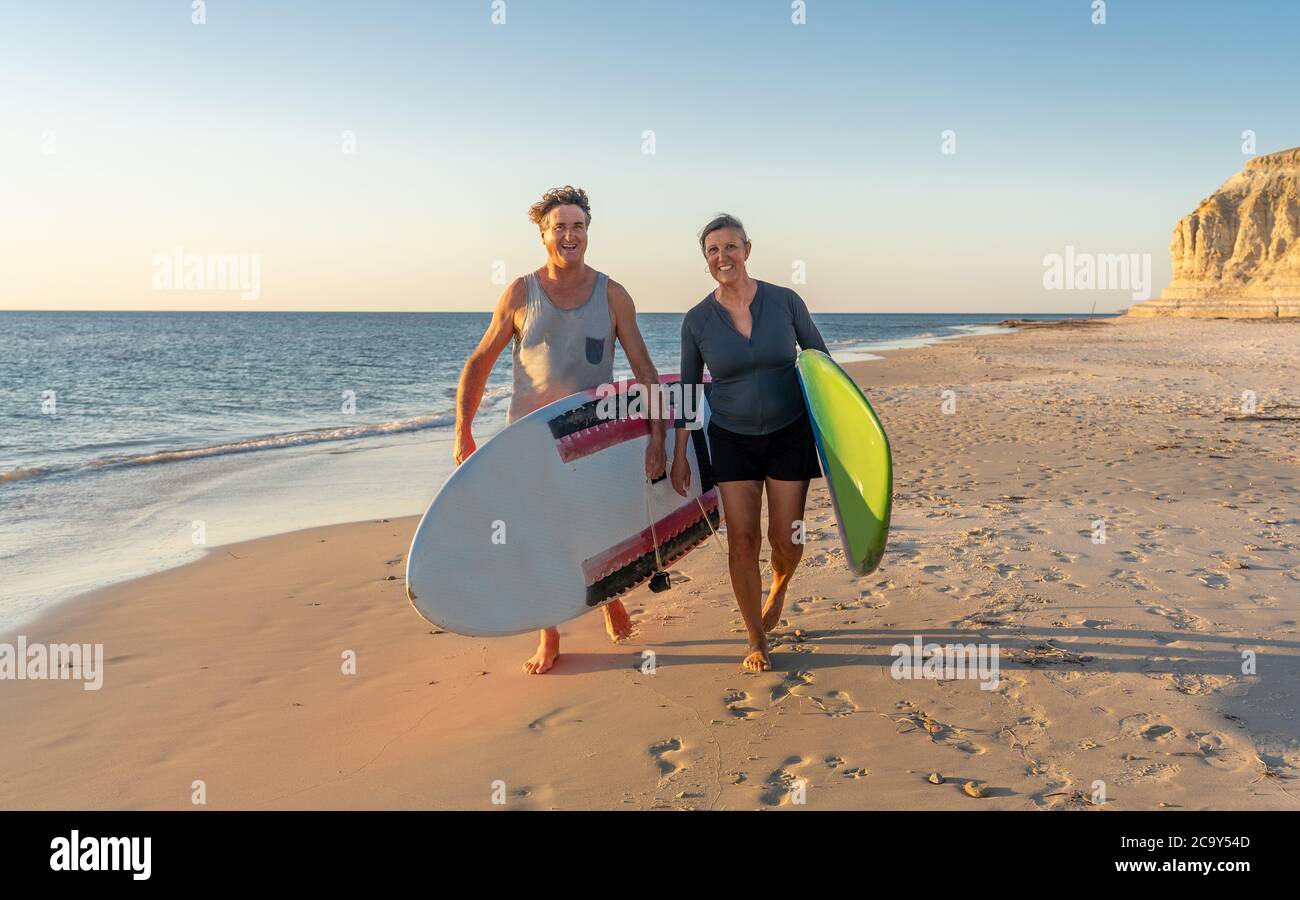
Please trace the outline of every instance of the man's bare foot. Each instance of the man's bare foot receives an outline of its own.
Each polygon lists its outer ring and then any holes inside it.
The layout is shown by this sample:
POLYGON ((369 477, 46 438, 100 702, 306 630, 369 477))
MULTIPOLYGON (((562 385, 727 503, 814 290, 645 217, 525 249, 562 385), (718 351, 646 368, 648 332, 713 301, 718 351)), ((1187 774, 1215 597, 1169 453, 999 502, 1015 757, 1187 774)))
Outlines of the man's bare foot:
POLYGON ((550 670, 559 654, 559 633, 557 628, 549 628, 541 631, 541 638, 537 652, 523 664, 524 671, 529 674, 543 674, 550 670))
POLYGON ((617 643, 629 637, 632 633, 633 628, 629 613, 624 605, 618 600, 614 600, 603 607, 607 632, 612 640, 617 643))
POLYGON ((750 652, 743 661, 742 665, 746 670, 755 672, 771 670, 771 662, 766 646, 760 646, 750 645, 750 652))
POLYGON ((779 626, 786 591, 783 586, 778 593, 774 584, 773 589, 762 609, 762 625, 765 632, 770 632, 779 626))

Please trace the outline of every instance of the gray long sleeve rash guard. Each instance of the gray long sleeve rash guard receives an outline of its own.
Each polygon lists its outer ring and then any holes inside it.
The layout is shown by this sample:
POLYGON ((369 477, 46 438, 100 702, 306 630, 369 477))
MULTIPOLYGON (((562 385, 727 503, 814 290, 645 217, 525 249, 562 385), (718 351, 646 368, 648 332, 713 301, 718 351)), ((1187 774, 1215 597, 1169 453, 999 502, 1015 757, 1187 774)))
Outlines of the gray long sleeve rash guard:
POLYGON ((681 380, 683 388, 693 390, 703 382, 703 370, 706 364, 713 380, 707 392, 713 422, 723 429, 745 435, 766 435, 796 421, 806 410, 795 370, 796 347, 826 351, 826 346, 803 301, 795 291, 758 280, 756 294, 751 304, 752 330, 748 341, 735 327, 726 309, 715 299, 712 292, 685 315, 681 335, 681 380))

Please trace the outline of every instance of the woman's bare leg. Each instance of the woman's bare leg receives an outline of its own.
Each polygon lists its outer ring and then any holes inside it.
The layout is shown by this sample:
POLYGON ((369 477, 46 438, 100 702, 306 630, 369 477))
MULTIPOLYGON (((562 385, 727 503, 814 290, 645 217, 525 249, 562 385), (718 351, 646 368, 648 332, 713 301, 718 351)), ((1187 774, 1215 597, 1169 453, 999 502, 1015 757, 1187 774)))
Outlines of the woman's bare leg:
POLYGON ((760 609, 762 584, 759 568, 759 554, 761 542, 761 512, 763 483, 759 481, 732 481, 719 483, 727 531, 728 565, 734 594, 748 633, 749 651, 742 664, 749 671, 763 671, 771 668, 760 609))
POLYGON ((795 523, 803 520, 809 481, 784 481, 767 478, 765 484, 768 503, 768 535, 773 573, 773 582, 762 612, 762 624, 765 632, 774 629, 779 623, 788 586, 803 553, 803 544, 796 539, 795 523))

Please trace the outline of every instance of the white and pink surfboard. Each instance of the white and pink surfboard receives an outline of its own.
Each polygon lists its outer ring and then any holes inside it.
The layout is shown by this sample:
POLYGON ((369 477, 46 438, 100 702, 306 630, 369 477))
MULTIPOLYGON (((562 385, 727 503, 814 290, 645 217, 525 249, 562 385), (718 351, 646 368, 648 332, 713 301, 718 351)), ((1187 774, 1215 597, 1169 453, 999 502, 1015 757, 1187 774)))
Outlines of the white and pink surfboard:
MULTIPOLYGON (((444 484, 417 528, 408 556, 407 589, 411 602, 425 619, 449 631, 476 636, 508 635, 559 624, 606 603, 650 578, 656 568, 654 538, 665 567, 705 540, 720 521, 719 495, 712 479, 705 428, 687 432, 692 479, 688 498, 676 494, 667 477, 647 485, 643 460, 649 436, 648 420, 592 389, 569 396, 516 421, 483 444, 444 484)), ((676 432, 669 421, 667 453, 671 463, 676 432)), ((700 421, 707 426, 708 407, 701 401, 700 421)), ((615 386, 624 395, 634 383, 625 381, 615 386)), ((678 376, 662 376, 663 383, 675 382, 678 376)))

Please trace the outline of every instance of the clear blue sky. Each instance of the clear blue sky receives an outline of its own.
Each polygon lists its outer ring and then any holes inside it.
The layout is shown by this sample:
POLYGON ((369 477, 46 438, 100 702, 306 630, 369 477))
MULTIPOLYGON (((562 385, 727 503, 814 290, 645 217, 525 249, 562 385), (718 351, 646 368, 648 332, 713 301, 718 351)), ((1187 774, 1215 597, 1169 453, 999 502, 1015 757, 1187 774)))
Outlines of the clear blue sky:
POLYGON ((816 311, 1064 311, 1126 307, 1128 294, 1044 291, 1042 257, 1071 245, 1086 253, 1152 253, 1157 294, 1169 276, 1168 245, 1173 224, 1245 163, 1240 133, 1254 130, 1260 154, 1300 144, 1295 101, 1300 3, 1196 0, 1110 0, 1105 26, 1092 25, 1092 0, 807 0, 807 25, 793 25, 790 0, 709 0, 643 3, 505 0, 506 25, 492 25, 492 0, 457 2, 207 2, 207 25, 193 25, 190 0, 6 4, 0 16, 0 308, 489 309, 502 289, 491 281, 494 260, 519 275, 543 260, 526 208, 544 188, 570 182, 587 187, 595 208, 588 261, 626 284, 643 310, 684 310, 712 287, 694 244, 698 227, 720 209, 744 218, 755 244, 751 273, 789 284, 794 260, 805 262, 808 283, 797 287, 816 311), (159 292, 152 288, 152 259, 180 245, 188 252, 259 254, 263 274, 260 300, 212 292, 159 292), (941 131, 956 131, 957 154, 940 153, 941 131), (356 155, 341 153, 342 132, 356 133, 356 155), (655 154, 641 152, 644 130, 655 131, 655 154))

